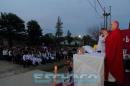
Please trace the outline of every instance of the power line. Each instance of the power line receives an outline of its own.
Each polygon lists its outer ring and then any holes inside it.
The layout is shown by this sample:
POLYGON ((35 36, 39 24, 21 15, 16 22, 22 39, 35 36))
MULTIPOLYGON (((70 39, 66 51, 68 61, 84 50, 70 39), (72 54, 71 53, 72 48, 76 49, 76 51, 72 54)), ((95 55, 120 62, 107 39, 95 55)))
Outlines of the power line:
POLYGON ((101 2, 102 2, 104 6, 109 7, 109 5, 107 1, 109 0, 101 0, 101 2))
MULTIPOLYGON (((110 12, 106 12, 105 7, 103 7, 99 0, 96 0, 100 7, 103 12, 104 20, 104 28, 106 28, 107 30, 108 26, 108 16, 110 16, 110 18, 111 18, 111 11, 110 12)), ((98 12, 96 8, 96 1, 95 3, 95 7, 90 0, 87 0, 91 7, 94 8, 95 12, 100 16, 101 16, 98 12)), ((112 20, 110 19, 110 23, 111 21, 112 20)), ((111 8, 109 9, 111 10, 111 8)))
POLYGON ((87 0, 90 5, 95 11, 99 16, 101 16, 98 12, 96 8, 96 6, 94 6, 90 0, 87 0))
POLYGON ((110 24, 111 22, 111 6, 110 8, 110 12, 106 12, 105 7, 103 7, 99 0, 97 0, 98 3, 103 12, 104 20, 104 28, 108 29, 108 18, 110 15, 110 24))
POLYGON ((103 11, 105 11, 104 7, 102 5, 99 0, 97 0, 98 3, 102 10, 103 11))

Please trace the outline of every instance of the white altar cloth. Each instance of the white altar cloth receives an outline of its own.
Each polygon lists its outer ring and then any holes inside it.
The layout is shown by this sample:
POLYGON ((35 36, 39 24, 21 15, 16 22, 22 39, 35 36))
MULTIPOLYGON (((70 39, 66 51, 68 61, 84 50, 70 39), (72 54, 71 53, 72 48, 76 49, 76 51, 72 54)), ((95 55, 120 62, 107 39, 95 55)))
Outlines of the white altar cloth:
POLYGON ((106 55, 97 53, 90 54, 86 53, 83 55, 79 55, 77 54, 73 55, 73 61, 74 75, 77 74, 88 74, 88 78, 89 78, 91 79, 89 79, 86 81, 82 83, 82 79, 78 80, 74 78, 74 86, 104 86, 104 56, 106 55), (93 78, 93 79, 91 78, 90 77, 94 74, 98 77, 93 78))

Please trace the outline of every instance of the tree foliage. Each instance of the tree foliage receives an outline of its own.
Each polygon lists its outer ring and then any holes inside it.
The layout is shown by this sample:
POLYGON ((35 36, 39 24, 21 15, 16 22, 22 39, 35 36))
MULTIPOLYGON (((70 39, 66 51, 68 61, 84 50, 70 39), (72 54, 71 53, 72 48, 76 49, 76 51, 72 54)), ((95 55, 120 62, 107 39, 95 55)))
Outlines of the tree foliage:
POLYGON ((3 36, 7 37, 9 46, 12 46, 12 38, 14 38, 18 35, 18 33, 24 32, 25 30, 25 28, 24 21, 19 17, 15 14, 11 13, 2 13, 1 11, 0 20, 0 32, 1 32, 3 36), (14 36, 15 34, 16 36, 14 36))
POLYGON ((42 39, 46 46, 47 45, 55 45, 56 41, 55 36, 51 33, 46 33, 42 38, 42 39))
POLYGON ((73 40, 74 39, 70 36, 72 35, 70 31, 68 30, 66 38, 68 42, 69 46, 73 40))
POLYGON ((37 21, 33 20, 29 21, 27 24, 27 28, 29 29, 27 29, 29 41, 31 45, 36 45, 40 43, 40 39, 42 35, 42 30, 40 26, 37 21))
POLYGON ((62 28, 63 22, 61 20, 60 16, 59 15, 57 20, 56 27, 56 31, 55 36, 58 38, 62 36, 63 34, 63 29, 62 31, 63 26, 62 28))
POLYGON ((85 35, 84 37, 83 35, 82 42, 83 40, 83 45, 88 45, 92 46, 96 44, 96 40, 95 40, 89 35, 85 35))

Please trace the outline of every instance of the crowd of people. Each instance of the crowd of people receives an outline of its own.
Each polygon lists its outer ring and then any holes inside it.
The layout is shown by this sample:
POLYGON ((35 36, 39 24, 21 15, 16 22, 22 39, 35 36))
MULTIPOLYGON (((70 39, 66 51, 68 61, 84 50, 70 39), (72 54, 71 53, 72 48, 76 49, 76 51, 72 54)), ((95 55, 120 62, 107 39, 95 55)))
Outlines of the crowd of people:
POLYGON ((58 49, 50 47, 42 46, 44 47, 11 47, 13 48, 1 47, 0 50, 0 56, 1 54, 0 58, 3 60, 9 61, 16 64, 20 64, 24 66, 25 67, 27 67, 31 65, 36 65, 43 64, 52 63, 56 61, 59 61, 65 59, 67 60, 68 58, 72 58, 73 54, 71 51, 72 50, 69 50, 66 48, 67 49, 63 48, 58 48, 58 49))

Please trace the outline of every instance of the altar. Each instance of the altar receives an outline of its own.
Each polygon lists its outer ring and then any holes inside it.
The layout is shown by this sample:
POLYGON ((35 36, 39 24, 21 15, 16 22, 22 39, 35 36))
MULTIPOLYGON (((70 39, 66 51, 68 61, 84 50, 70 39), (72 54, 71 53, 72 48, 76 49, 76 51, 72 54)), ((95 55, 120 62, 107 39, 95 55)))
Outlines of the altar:
POLYGON ((74 86, 104 86, 104 57, 105 55, 100 53, 96 53, 90 54, 86 53, 82 55, 75 54, 74 56, 73 54, 73 68, 74 68, 73 70, 74 74, 74 86), (78 75, 79 75, 78 78, 76 77, 75 76, 78 75), (85 78, 82 77, 85 76, 85 78))

